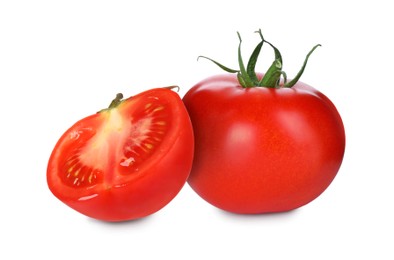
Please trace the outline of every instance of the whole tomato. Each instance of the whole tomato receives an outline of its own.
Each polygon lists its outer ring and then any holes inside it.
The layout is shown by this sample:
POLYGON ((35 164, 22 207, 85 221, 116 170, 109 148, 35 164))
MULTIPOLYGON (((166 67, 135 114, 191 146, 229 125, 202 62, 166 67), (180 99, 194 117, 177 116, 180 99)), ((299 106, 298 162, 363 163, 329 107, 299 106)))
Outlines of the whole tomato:
POLYGON ((106 221, 122 221, 135 219, 147 216, 159 210, 171 201, 185 184, 192 165, 194 146, 193 134, 190 119, 179 95, 173 91, 165 88, 158 88, 149 90, 123 100, 122 95, 118 95, 108 108, 82 119, 69 128, 60 138, 55 146, 48 162, 47 175, 47 180, 49 188, 56 197, 70 207, 87 216, 106 221))
POLYGON ((262 40, 253 53, 246 68, 243 64, 239 49, 240 70, 232 70, 214 61, 219 66, 229 72, 233 72, 238 74, 215 75, 200 82, 190 89, 183 98, 193 125, 195 140, 195 152, 193 166, 188 181, 193 190, 209 203, 221 209, 232 212, 249 214, 287 211, 303 206, 318 197, 331 183, 339 170, 344 155, 345 145, 345 133, 341 118, 333 103, 322 93, 298 80, 304 69, 309 56, 316 47, 309 53, 300 72, 293 81, 281 80, 281 76, 286 74, 281 70, 282 58, 279 51, 271 44, 265 40, 259 30, 262 40), (255 74, 254 67, 263 42, 267 43, 275 49, 275 61, 265 74, 255 74))

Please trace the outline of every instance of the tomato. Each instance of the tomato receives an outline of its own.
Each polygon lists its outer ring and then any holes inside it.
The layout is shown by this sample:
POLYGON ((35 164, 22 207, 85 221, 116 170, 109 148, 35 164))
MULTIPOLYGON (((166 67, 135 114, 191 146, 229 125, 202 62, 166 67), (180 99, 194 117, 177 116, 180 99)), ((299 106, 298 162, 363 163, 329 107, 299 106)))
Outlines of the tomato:
POLYGON ((191 169, 194 149, 193 132, 189 116, 178 94, 171 90, 163 88, 159 88, 146 91, 124 100, 119 97, 113 101, 110 107, 79 121, 72 126, 62 135, 54 148, 49 160, 47 171, 47 180, 49 188, 56 197, 75 210, 87 216, 104 221, 122 221, 135 219, 147 216, 161 209, 173 199, 185 184, 191 169))
MULTIPOLYGON (((192 169, 188 182, 192 189, 205 200, 218 208, 235 213, 251 214, 288 211, 303 206, 318 197, 330 184, 338 172, 343 159, 345 146, 345 135, 343 123, 339 114, 333 103, 319 91, 299 81, 290 87, 285 86, 283 82, 269 87, 261 86, 243 86, 245 80, 239 79, 243 76, 238 70, 238 76, 231 74, 213 76, 201 81, 189 90, 183 99, 193 124, 195 140, 195 155, 192 169)), ((259 83, 270 71, 265 74, 254 74, 259 83)))

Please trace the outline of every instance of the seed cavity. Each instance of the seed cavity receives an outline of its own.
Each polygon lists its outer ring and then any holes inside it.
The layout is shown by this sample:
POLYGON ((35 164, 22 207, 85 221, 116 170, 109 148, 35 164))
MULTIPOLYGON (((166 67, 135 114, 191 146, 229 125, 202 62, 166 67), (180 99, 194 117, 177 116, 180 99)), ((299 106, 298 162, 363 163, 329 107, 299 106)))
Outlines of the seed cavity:
POLYGON ((146 104, 144 108, 145 108, 145 114, 148 115, 152 115, 165 109, 165 106, 161 105, 155 106, 151 103, 147 103, 149 104, 146 104))
POLYGON ((154 112, 152 113, 156 112, 160 111, 164 109, 164 106, 158 106, 160 107, 156 107, 155 110, 154 108, 152 112, 154 112))
POLYGON ((93 180, 97 179, 96 178, 96 175, 92 172, 91 172, 88 179, 89 184, 91 184, 93 180))
POLYGON ((146 148, 151 149, 154 147, 153 144, 150 143, 146 143, 144 144, 146 148))
POLYGON ((74 172, 73 176, 76 177, 79 175, 80 169, 78 169, 74 172))
POLYGON ((121 166, 128 167, 132 165, 133 163, 134 165, 135 159, 134 157, 130 157, 125 159, 120 163, 121 166))
POLYGON ((73 186, 80 187, 84 187, 88 185, 94 184, 95 181, 98 180, 98 175, 96 174, 100 174, 100 171, 88 166, 84 165, 83 166, 78 158, 79 157, 75 155, 69 158, 69 160, 65 162, 64 167, 64 179, 63 179, 68 185, 73 186))

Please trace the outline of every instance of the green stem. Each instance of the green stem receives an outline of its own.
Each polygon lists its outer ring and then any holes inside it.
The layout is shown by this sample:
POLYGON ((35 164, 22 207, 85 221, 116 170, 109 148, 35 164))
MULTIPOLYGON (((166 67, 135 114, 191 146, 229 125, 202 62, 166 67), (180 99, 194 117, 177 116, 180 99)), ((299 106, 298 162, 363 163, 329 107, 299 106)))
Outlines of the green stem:
POLYGON ((281 71, 282 65, 279 59, 276 59, 269 68, 260 82, 259 82, 258 86, 267 87, 272 88, 277 87, 278 84, 281 76, 282 74, 282 69, 281 71))
POLYGON ((108 108, 109 109, 115 108, 116 107, 121 103, 123 98, 123 94, 122 93, 118 93, 115 98, 116 99, 113 99, 108 108))
POLYGON ((180 91, 180 87, 176 85, 173 85, 171 86, 164 87, 162 88, 172 90, 177 89, 174 91, 179 92, 180 91))

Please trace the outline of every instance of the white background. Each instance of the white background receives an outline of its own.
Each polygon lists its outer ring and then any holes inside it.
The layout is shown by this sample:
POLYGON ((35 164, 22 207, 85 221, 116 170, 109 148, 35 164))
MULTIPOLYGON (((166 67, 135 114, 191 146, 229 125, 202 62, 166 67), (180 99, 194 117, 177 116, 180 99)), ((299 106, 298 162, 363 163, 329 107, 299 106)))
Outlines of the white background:
MULTIPOLYGON (((203 1, 106 1, 2 0, 0 4, 0 110, 1 116, 0 139, 0 206, 0 259, 119 259, 361 259, 394 259, 393 160, 393 99, 392 66, 394 41, 392 37, 392 6, 389 1, 287 1, 203 1), (197 55, 207 55, 231 67, 237 67, 237 30, 243 35, 243 54, 247 59, 260 38, 253 32, 261 27, 265 37, 280 49, 284 58, 284 68, 289 77, 293 77, 300 67, 307 52, 317 43, 324 45, 315 51, 301 80, 322 91, 335 103, 343 118, 348 136, 344 162, 334 182, 319 198, 302 208, 288 213, 251 216, 242 216, 225 213, 204 202, 187 185, 166 208, 147 218, 127 223, 109 224, 86 218, 60 203, 48 190, 46 182, 46 166, 52 148, 62 133, 77 120, 106 107, 118 91, 128 96, 150 88, 178 84, 181 88, 181 96, 198 81, 222 71, 205 60, 196 61, 197 55)), ((263 49, 262 59, 257 69, 264 72, 273 57, 271 49, 263 49)))

